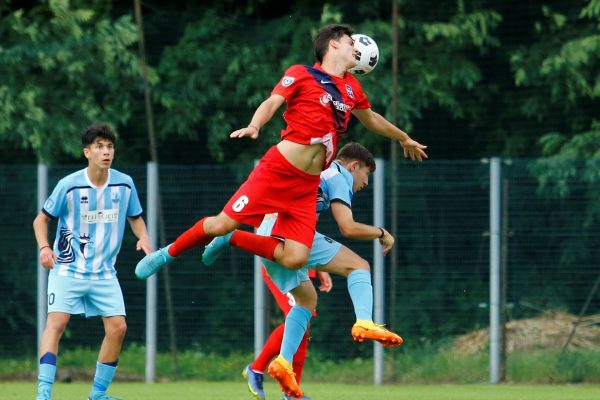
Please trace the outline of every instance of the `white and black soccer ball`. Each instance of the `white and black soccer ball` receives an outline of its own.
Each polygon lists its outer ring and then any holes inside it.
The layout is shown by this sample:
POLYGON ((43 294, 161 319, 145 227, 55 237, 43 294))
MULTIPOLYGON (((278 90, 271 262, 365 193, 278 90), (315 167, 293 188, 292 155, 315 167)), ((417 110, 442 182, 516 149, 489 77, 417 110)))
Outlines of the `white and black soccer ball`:
POLYGON ((358 64, 354 67, 348 70, 350 72, 354 74, 366 74, 372 71, 379 61, 379 50, 375 41, 369 36, 362 34, 355 34, 351 36, 354 41, 354 46, 357 51, 356 57, 358 64))

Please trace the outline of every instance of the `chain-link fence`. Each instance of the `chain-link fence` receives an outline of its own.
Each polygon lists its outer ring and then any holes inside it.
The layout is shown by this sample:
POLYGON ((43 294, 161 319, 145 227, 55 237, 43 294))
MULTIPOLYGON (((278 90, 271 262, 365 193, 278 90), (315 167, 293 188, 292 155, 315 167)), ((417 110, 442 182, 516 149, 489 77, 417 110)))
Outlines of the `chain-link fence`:
MULTIPOLYGON (((395 180, 391 179, 387 166, 385 194, 386 225, 390 226, 392 194, 397 193, 396 270, 386 258, 386 320, 404 337, 406 345, 398 351, 403 354, 430 344, 451 343, 458 336, 489 327, 489 225, 489 165, 478 160, 460 161, 428 161, 421 164, 399 163, 395 180)), ((598 274, 598 241, 600 234, 594 194, 599 189, 584 179, 570 181, 567 191, 556 191, 544 183, 537 160, 513 160, 503 163, 502 186, 502 256, 505 278, 506 318, 509 324, 555 311, 588 316, 600 313, 600 294, 593 291, 598 274)), ((233 351, 253 352, 253 257, 233 248, 209 268, 201 264, 201 248, 185 254, 169 268, 176 343, 179 350, 193 349, 225 355, 233 351)), ((37 212, 36 166, 3 166, 0 175, 2 193, 0 247, 4 273, 0 275, 0 354, 4 357, 36 357, 36 281, 37 253, 31 223, 37 212)), ((164 216, 166 241, 170 242, 200 217, 217 213, 248 172, 251 166, 189 166, 159 165, 162 212, 164 216)), ((332 293, 320 295, 317 318, 312 323, 311 351, 332 359, 371 358, 374 347, 355 344, 348 333, 355 317, 343 278, 335 277, 332 293)), ((145 344, 145 282, 136 279, 132 270, 142 254, 135 252, 135 237, 127 231, 117 264, 128 313, 127 343, 145 344)), ((100 322, 73 318, 60 346, 98 346, 102 333, 100 322)), ((372 261, 373 243, 343 239, 331 217, 325 214, 317 229, 347 245, 367 260, 372 261)), ((159 276, 158 351, 169 352, 170 341, 164 281, 159 276)), ((371 185, 353 199, 355 220, 372 223, 372 190, 379 190, 371 185)), ((572 332, 572 323, 549 342, 542 330, 532 330, 527 339, 533 347, 553 346, 560 349, 572 332)), ((146 199, 146 166, 124 166, 119 169, 133 176, 144 207, 146 199)), ((49 191, 59 179, 78 167, 51 167, 49 171, 49 191)), ((267 312, 270 329, 283 320, 274 303, 268 304, 267 312)), ((582 162, 575 165, 575 173, 585 167, 582 162)), ((508 343, 508 351, 520 346, 508 343)))

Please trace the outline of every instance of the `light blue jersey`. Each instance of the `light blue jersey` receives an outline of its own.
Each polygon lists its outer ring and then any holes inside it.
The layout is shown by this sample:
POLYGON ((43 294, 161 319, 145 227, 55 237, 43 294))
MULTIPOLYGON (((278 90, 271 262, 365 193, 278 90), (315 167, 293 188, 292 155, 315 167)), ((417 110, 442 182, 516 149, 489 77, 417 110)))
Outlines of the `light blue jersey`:
POLYGON ((323 211, 329 209, 332 201, 339 201, 351 208, 351 204, 353 195, 353 177, 349 171, 335 161, 327 169, 322 172, 320 177, 321 179, 318 190, 317 205, 317 217, 323 211))
POLYGON ((110 279, 116 277, 115 263, 122 241, 127 217, 139 217, 143 212, 132 177, 110 168, 106 184, 101 187, 94 186, 89 179, 86 168, 68 175, 59 181, 51 195, 46 201, 42 210, 47 216, 58 220, 56 236, 53 249, 57 256, 57 261, 50 273, 53 275, 68 276, 80 279, 110 279))

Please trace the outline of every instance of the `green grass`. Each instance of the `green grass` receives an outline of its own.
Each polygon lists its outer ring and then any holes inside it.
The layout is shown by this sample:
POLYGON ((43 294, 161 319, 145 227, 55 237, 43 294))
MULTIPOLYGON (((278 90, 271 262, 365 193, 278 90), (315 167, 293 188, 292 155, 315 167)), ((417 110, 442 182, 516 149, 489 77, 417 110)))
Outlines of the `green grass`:
MULTIPOLYGON (((317 400, 362 400, 366 399, 383 400, 589 400, 600 399, 600 386, 584 385, 558 385, 536 386, 514 385, 387 385, 381 386, 341 384, 307 383, 303 385, 306 394, 317 400)), ((252 400, 243 381, 236 382, 177 382, 152 384, 132 383, 116 383, 111 386, 110 394, 129 400, 172 400, 187 399, 234 400, 252 400)), ((36 383, 20 383, 4 382, 0 384, 0 398, 4 400, 29 400, 35 397, 36 383)), ((84 400, 88 393, 90 384, 56 384, 53 398, 63 400, 84 400)), ((267 382, 265 387, 268 400, 280 400, 281 394, 273 382, 267 382)))
MULTIPOLYGON (((481 384, 489 382, 489 360, 487 354, 458 354, 442 346, 425 348, 386 354, 385 378, 387 382, 403 384, 481 384)), ((507 382, 527 384, 570 384, 577 383, 600 384, 600 351, 569 351, 561 357, 558 351, 536 350, 509 354, 507 362, 507 382)), ((252 358, 251 354, 236 353, 225 356, 191 350, 179 352, 178 361, 180 369, 178 378, 172 372, 172 359, 169 353, 158 353, 157 358, 157 376, 160 381, 180 380, 233 381, 238 379, 241 370, 252 358)), ((372 359, 356 359, 336 360, 328 359, 315 352, 310 352, 306 362, 303 376, 306 382, 371 385, 373 373, 372 359)), ((93 375, 97 356, 97 349, 67 349, 60 353, 58 364, 58 381, 69 379, 86 382, 93 375)), ((121 381, 143 381, 145 362, 144 348, 131 344, 121 353, 117 378, 121 381)), ((37 365, 34 357, 18 359, 2 359, 0 366, 0 381, 35 380, 37 365)))

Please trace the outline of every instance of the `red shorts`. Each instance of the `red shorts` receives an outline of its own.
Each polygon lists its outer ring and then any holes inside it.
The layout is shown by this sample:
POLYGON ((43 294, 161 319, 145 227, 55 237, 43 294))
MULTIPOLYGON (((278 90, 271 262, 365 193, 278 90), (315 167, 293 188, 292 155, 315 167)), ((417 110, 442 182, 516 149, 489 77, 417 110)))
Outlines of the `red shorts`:
POLYGON ((316 225, 316 202, 320 177, 303 172, 294 166, 282 156, 277 147, 273 146, 267 152, 253 171, 224 207, 223 212, 233 219, 241 223, 257 227, 261 224, 264 215, 271 213, 278 213, 278 219, 272 231, 273 236, 294 240, 303 244, 310 248, 313 242, 316 225))
MULTIPOLYGON (((273 282, 268 275, 264 266, 261 266, 261 270, 263 279, 269 290, 280 308, 284 314, 286 316, 295 304, 295 299, 291 293, 282 293, 273 282)), ((313 318, 317 316, 316 310, 313 310, 312 313, 313 318)), ((310 277, 314 279, 314 275, 310 277)))

